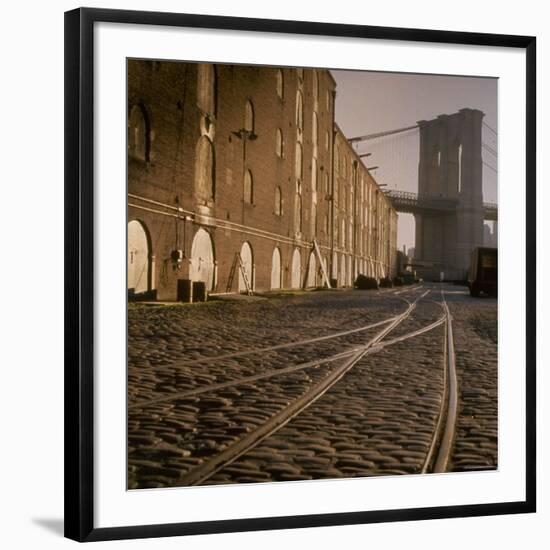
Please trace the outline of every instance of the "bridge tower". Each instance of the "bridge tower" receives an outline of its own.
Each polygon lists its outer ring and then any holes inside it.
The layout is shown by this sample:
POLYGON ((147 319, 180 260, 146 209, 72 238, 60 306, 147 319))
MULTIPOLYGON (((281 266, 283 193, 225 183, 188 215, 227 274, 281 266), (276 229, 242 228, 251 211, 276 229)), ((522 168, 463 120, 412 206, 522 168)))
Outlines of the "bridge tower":
POLYGON ((449 211, 416 211, 415 259, 434 267, 419 270, 425 278, 439 278, 439 273, 444 272, 445 279, 462 279, 466 276, 472 248, 483 245, 484 207, 482 193, 482 143, 481 139, 483 112, 475 109, 465 108, 454 114, 441 115, 431 121, 419 121, 420 147, 418 178, 418 201, 447 200, 456 202, 456 208, 449 211))

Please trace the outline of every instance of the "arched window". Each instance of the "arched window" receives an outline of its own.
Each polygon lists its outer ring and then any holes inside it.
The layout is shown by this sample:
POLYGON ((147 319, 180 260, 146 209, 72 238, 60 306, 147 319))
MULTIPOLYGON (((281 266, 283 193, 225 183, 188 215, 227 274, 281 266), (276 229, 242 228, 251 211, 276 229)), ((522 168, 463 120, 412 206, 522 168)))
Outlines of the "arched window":
POLYGON ((247 170, 244 177, 244 188, 243 192, 244 196, 244 202, 249 204, 253 204, 253 177, 251 171, 247 170))
POLYGON ((338 173, 339 173, 340 167, 340 154, 339 152, 340 150, 338 145, 336 145, 334 155, 334 164, 335 172, 338 173))
POLYGON ((311 236, 315 236, 317 232, 317 205, 315 201, 316 200, 312 200, 311 209, 311 222, 310 220, 311 225, 310 230, 311 228, 311 236))
POLYGON ((282 217, 283 211, 282 194, 281 189, 280 187, 276 187, 275 192, 275 214, 282 217))
POLYGON ((325 172, 324 178, 325 182, 324 188, 325 198, 328 199, 330 194, 330 187, 329 176, 328 172, 325 172))
POLYGON ((299 131, 301 132, 303 128, 303 98, 301 93, 298 89, 296 97, 296 125, 299 131))
POLYGON ((280 128, 276 128, 276 153, 278 157, 282 158, 283 156, 283 151, 284 147, 283 136, 282 132, 280 128))
POLYGON ((342 247, 345 247, 346 245, 346 236, 345 219, 342 219, 341 224, 341 243, 342 247))
POLYGON ((343 181, 341 184, 341 209, 344 210, 347 208, 347 200, 348 196, 347 191, 347 187, 343 181))
POLYGON ((319 95, 319 80, 318 75, 316 70, 312 70, 313 91, 313 98, 315 103, 319 102, 318 101, 319 95))
POLYGON ((312 158, 311 173, 311 187, 314 194, 317 190, 317 160, 316 158, 312 158))
POLYGON ((327 90, 326 95, 326 108, 327 112, 330 112, 331 104, 331 95, 329 90, 327 90))
POLYGON ((276 75, 276 87, 277 95, 281 101, 284 97, 284 78, 283 73, 281 69, 278 69, 276 75))
POLYGON ((149 153, 149 134, 148 125, 144 108, 139 105, 134 105, 130 111, 128 122, 128 152, 130 156, 143 161, 147 161, 149 153))
POLYGON ((248 99, 245 105, 244 124, 244 129, 250 132, 254 131, 255 124, 254 115, 254 108, 252 102, 248 99))
POLYGON ((215 68, 213 64, 198 64, 197 87, 197 102, 198 106, 202 112, 214 117, 216 114, 216 79, 215 68))
POLYGON ((313 112, 312 131, 312 142, 315 148, 318 144, 318 120, 317 113, 313 112))
POLYGON ((302 145, 298 142, 296 143, 295 164, 295 174, 297 179, 302 179, 303 169, 303 152, 302 145))
POLYGON ((295 197, 295 230, 297 233, 301 233, 302 229, 302 200, 301 195, 297 193, 295 197))
POLYGON ((326 130, 325 137, 325 148, 328 152, 330 145, 330 135, 329 130, 326 130))
POLYGON ((195 196, 199 204, 204 204, 210 201, 214 200, 215 190, 214 157, 214 151, 213 144, 207 136, 202 136, 197 143, 195 159, 195 196))

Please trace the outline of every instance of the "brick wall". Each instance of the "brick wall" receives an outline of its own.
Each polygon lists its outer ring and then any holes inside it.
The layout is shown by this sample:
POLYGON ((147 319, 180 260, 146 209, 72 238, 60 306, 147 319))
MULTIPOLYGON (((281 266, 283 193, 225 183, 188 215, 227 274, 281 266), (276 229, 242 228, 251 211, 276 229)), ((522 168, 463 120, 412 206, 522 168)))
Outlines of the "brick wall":
MULTIPOLYGON (((188 63, 129 60, 128 66, 129 155, 128 160, 128 220, 140 220, 148 236, 149 286, 157 290, 157 299, 176 299, 177 279, 192 278, 206 280, 212 291, 225 292, 235 255, 246 241, 251 248, 254 285, 258 291, 272 288, 272 259, 275 247, 279 249, 281 260, 281 287, 292 287, 292 279, 308 280, 307 267, 314 237, 328 266, 335 261, 334 274, 342 286, 351 284, 355 273, 373 271, 374 260, 390 262, 390 239, 397 238, 391 231, 391 209, 374 181, 334 123, 334 101, 335 83, 328 71, 321 70, 220 65, 211 66, 188 63), (210 268, 208 255, 193 248, 193 239, 201 227, 208 232, 212 241, 214 265, 210 268), (339 172, 331 165, 335 139, 341 156, 339 172), (251 202, 244 182, 247 171, 251 174, 253 190, 251 202), (300 272, 291 262, 296 249, 300 255, 300 272), (137 107, 143 115, 142 127, 136 127, 136 112, 137 107), (297 169, 297 146, 302 150, 302 170, 297 169), (331 205, 333 181, 338 187, 332 214, 331 205), (283 138, 282 157, 277 146, 278 130, 283 138), (340 242, 341 229, 343 223, 346 230, 346 242, 340 242), (181 262, 171 255, 174 250, 181 250, 181 262), (281 75, 283 84, 281 97, 277 89, 281 75), (143 145, 140 153, 136 153, 135 143, 143 145), (280 209, 275 202, 280 190, 280 209)), ((319 271, 310 273, 308 285, 322 284, 319 271)), ((238 291, 238 274, 231 284, 231 291, 238 291)))

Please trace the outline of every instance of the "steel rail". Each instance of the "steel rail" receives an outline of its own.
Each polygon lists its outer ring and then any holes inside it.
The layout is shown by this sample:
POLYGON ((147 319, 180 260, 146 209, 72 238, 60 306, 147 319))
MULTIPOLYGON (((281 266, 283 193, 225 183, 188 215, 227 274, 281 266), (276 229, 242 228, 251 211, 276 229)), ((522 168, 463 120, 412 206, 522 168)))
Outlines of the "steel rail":
POLYGON ((447 352, 447 333, 448 329, 447 324, 447 316, 445 313, 444 318, 445 327, 443 345, 443 396, 442 396, 438 418, 430 446, 423 465, 421 471, 422 474, 428 473, 430 467, 433 463, 433 458, 437 443, 440 441, 445 416, 446 406, 446 398, 448 394, 447 352))
MULTIPOLYGON (((360 327, 309 339, 294 341, 267 347, 244 350, 209 357, 205 357, 189 360, 181 360, 166 364, 147 367, 148 370, 166 370, 198 364, 205 363, 211 363, 216 361, 279 350, 280 349, 285 349, 322 341, 338 338, 374 328, 389 323, 399 316, 396 315, 371 324, 360 327)), ((406 299, 399 296, 392 296, 408 305, 411 303, 406 299)))
POLYGON ((410 304, 409 308, 368 342, 363 349, 352 355, 345 364, 335 369, 322 380, 318 382, 307 391, 256 429, 225 449, 208 461, 194 468, 179 478, 177 485, 196 485, 203 482, 253 448, 266 438, 276 432, 316 401, 332 387, 367 353, 368 349, 379 342, 397 326, 407 318, 416 306, 416 303, 431 291, 427 291, 410 304))
POLYGON ((433 470, 434 473, 442 473, 447 471, 449 461, 451 454, 455 436, 458 410, 458 384, 456 370, 456 363, 453 332, 452 325, 452 316, 448 307, 443 291, 441 291, 442 303, 446 313, 446 375, 448 382, 448 400, 446 406, 445 424, 433 470))
MULTIPOLYGON (((325 358, 315 360, 278 369, 271 369, 262 373, 227 381, 200 387, 195 389, 172 393, 169 395, 151 399, 139 401, 128 405, 128 409, 137 409, 146 407, 150 405, 193 397, 201 394, 218 391, 230 387, 234 387, 258 381, 263 379, 272 378, 299 371, 320 366, 341 359, 348 357, 364 349, 368 346, 364 343, 363 345, 348 349, 325 358)), ((391 340, 379 342, 379 343, 370 347, 366 351, 367 354, 379 352, 384 348, 404 341, 430 331, 443 324, 446 320, 444 316, 431 324, 391 340)))

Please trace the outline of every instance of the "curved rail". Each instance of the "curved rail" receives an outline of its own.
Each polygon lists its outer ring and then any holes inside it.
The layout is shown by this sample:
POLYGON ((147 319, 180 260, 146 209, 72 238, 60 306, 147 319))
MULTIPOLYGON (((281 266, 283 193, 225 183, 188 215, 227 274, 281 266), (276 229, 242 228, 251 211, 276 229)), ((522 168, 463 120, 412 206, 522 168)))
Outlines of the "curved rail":
MULTIPOLYGON (((262 348, 257 348, 222 354, 209 357, 201 357, 196 359, 175 361, 168 364, 150 366, 147 369, 157 371, 164 370, 207 363, 262 353, 280 350, 338 338, 349 335, 365 331, 390 323, 402 314, 399 314, 380 321, 359 327, 322 336, 301 340, 288 342, 262 348)), ((405 298, 400 296, 392 296, 396 299, 404 302, 409 306, 411 302, 405 298)), ((410 290, 415 292, 419 288, 415 288, 410 290)), ((388 292, 394 290, 387 288, 388 292)))
POLYGON ((416 306, 417 302, 429 293, 429 289, 411 303, 405 312, 400 315, 359 350, 350 356, 344 364, 336 368, 323 379, 315 384, 301 396, 293 401, 286 407, 274 415, 263 424, 212 458, 189 471, 178 479, 178 485, 197 485, 207 480, 218 471, 232 463, 241 456, 255 447, 262 441, 283 427, 291 420, 316 401, 332 387, 374 346, 409 316, 416 306))
POLYGON ((433 470, 434 473, 441 473, 446 471, 450 457, 454 440, 457 420, 458 406, 458 384, 457 379, 454 343, 452 324, 452 318, 442 290, 443 306, 446 312, 447 321, 446 324, 446 342, 447 352, 446 357, 447 361, 448 399, 445 426, 439 447, 439 450, 433 470))
POLYGON ((128 405, 128 409, 142 408, 154 404, 193 397, 201 394, 218 391, 230 387, 234 387, 251 383, 259 380, 276 377, 333 362, 350 356, 360 351, 365 350, 367 354, 375 353, 388 346, 393 345, 428 332, 443 324, 446 320, 445 315, 433 323, 421 328, 388 341, 383 341, 369 347, 369 344, 365 344, 348 349, 325 358, 311 361, 278 369, 271 369, 262 373, 220 383, 212 384, 181 392, 175 392, 165 396, 141 401, 128 405))
POLYGON ((458 391, 452 322, 452 318, 442 290, 440 304, 445 313, 444 319, 445 329, 443 349, 444 387, 444 394, 441 404, 438 419, 429 450, 422 468, 421 473, 426 473, 430 471, 434 473, 444 473, 447 469, 454 440, 457 418, 458 391))

